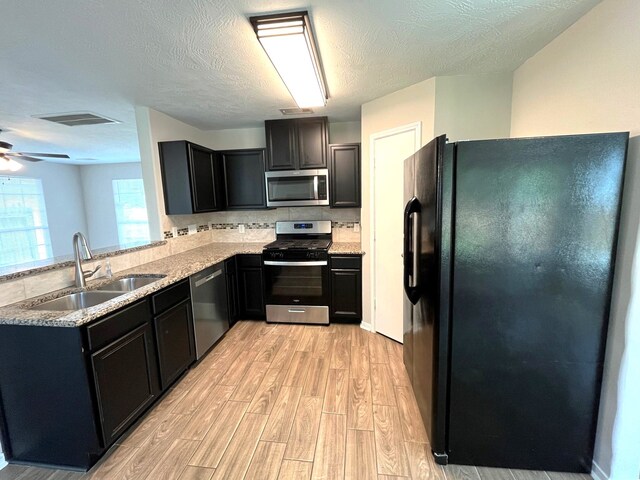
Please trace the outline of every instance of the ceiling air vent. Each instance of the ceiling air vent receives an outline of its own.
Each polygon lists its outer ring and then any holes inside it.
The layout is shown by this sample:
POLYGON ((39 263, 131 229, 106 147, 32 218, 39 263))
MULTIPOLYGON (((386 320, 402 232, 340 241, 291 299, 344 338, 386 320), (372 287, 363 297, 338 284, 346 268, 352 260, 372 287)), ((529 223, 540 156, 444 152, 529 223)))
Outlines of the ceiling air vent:
POLYGON ((77 112, 73 113, 55 114, 37 115, 33 117, 68 126, 93 125, 99 124, 120 123, 119 121, 88 112, 77 112))
POLYGON ((296 108, 284 108, 280 109, 281 113, 284 115, 295 115, 308 114, 312 114, 314 113, 313 109, 309 108, 300 108, 294 107, 296 108))

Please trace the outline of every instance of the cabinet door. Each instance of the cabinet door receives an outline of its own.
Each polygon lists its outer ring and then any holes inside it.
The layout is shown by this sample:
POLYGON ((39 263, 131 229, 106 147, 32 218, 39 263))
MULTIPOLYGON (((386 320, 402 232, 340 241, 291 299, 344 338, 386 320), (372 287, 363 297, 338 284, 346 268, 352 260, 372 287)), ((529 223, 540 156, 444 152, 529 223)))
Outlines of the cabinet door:
POLYGON ((361 319, 362 313, 361 274, 360 270, 341 270, 331 269, 331 316, 340 318, 361 319))
POLYGON ((104 444, 108 446, 120 436, 156 398, 159 392, 157 385, 157 369, 152 330, 150 324, 146 323, 93 354, 91 360, 94 376, 94 382, 104 444))
POLYGON ((230 210, 239 209, 257 209, 266 208, 264 149, 253 149, 221 152, 221 156, 224 174, 226 209, 230 210))
POLYGON ((235 257, 234 257, 225 261, 225 268, 227 283, 228 306, 230 327, 234 325, 238 319, 239 307, 238 289, 237 280, 237 271, 235 257))
POLYGON ((239 306, 239 315, 241 319, 263 318, 265 314, 263 276, 260 255, 237 255, 239 306))
POLYGON ((217 191, 216 178, 215 155, 212 151, 190 144, 190 165, 193 208, 193 213, 214 211, 220 209, 218 198, 219 192, 217 191))
POLYGON ((345 144, 343 145, 330 145, 330 200, 332 208, 359 208, 361 205, 361 197, 360 188, 361 184, 360 171, 360 144, 345 144))
POLYGON ((303 169, 312 169, 327 168, 328 130, 327 117, 316 117, 296 120, 297 126, 298 150, 298 168, 303 169))
POLYGON ((190 300, 185 300, 154 319, 160 369, 160 374, 162 389, 167 389, 195 360, 195 351, 192 316, 190 300))
POLYGON ((296 125, 294 121, 290 120, 271 120, 265 122, 265 128, 267 151, 267 166, 268 170, 291 170, 297 168, 296 155, 297 157, 296 147, 296 125))

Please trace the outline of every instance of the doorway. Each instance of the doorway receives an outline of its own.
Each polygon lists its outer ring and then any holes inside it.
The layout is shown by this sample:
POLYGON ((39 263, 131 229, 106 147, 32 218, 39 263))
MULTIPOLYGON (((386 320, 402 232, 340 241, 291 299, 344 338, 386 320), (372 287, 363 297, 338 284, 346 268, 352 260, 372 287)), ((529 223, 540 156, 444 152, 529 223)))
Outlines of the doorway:
POLYGON ((411 124, 377 133, 371 136, 371 169, 373 233, 370 248, 373 253, 373 286, 372 304, 373 330, 399 342, 403 340, 403 216, 404 161, 421 147, 421 122, 411 124))

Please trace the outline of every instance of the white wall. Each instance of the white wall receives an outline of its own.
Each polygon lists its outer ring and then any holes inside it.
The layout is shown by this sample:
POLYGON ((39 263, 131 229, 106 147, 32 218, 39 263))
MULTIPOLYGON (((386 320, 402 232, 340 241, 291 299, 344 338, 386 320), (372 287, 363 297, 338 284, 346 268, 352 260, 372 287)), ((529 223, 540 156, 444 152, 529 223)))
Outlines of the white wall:
MULTIPOLYGON (((510 129, 512 86, 512 75, 509 71, 495 74, 461 76, 435 77, 390 94, 363 105, 361 121, 362 165, 362 242, 366 250, 371 251, 372 231, 370 140, 372 134, 415 122, 421 122, 421 144, 425 146, 435 135, 446 134, 450 141, 508 137, 510 129)), ((363 320, 370 324, 372 316, 373 255, 368 255, 363 263, 363 320)))
POLYGON ((640 210, 640 2, 636 0, 605 0, 515 71, 513 85, 512 136, 526 136, 615 131, 630 131, 632 136, 627 167, 619 243, 599 421, 596 442, 594 474, 616 480, 637 479, 640 471, 640 258, 639 230, 640 210))
POLYGON ((513 76, 512 71, 492 74, 437 77, 435 89, 435 136, 446 134, 450 142, 465 140, 473 140, 509 137, 511 124, 512 82, 513 76))
MULTIPOLYGON (((373 238, 371 227, 373 218, 371 188, 370 138, 372 134, 416 122, 421 122, 422 146, 433 138, 435 119, 435 77, 400 90, 362 105, 361 116, 362 194, 362 205, 361 216, 362 230, 361 234, 363 249, 367 252, 371 252, 371 246, 373 238)), ((370 326, 372 319, 373 255, 366 255, 363 262, 363 321, 370 326)))
POLYGON ((83 197, 78 166, 48 162, 28 162, 24 161, 22 170, 10 174, 10 176, 37 178, 41 179, 52 246, 53 256, 63 256, 72 253, 72 234, 77 231, 86 231, 86 223, 83 202, 83 197))
POLYGON ((227 129, 223 130, 214 130, 203 132, 209 142, 218 150, 226 150, 250 148, 263 148, 266 146, 265 131, 264 127, 257 127, 255 128, 227 129))
POLYGON ((129 179, 142 178, 141 163, 116 163, 113 164, 83 165, 79 166, 83 194, 87 228, 86 233, 92 248, 101 248, 115 246, 119 243, 112 179, 129 179))
POLYGON ((329 142, 337 144, 342 143, 361 143, 361 121, 353 121, 351 122, 329 122, 329 142))

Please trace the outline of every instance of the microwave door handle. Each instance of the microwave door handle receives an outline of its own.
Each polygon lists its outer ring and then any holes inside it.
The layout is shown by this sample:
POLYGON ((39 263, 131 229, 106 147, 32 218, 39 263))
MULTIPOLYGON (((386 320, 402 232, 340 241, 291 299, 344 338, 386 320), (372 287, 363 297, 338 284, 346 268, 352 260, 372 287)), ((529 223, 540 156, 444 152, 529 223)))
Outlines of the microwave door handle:
POLYGON ((314 175, 313 180, 314 195, 314 199, 317 200, 319 199, 319 191, 318 184, 319 182, 318 175, 314 175))

